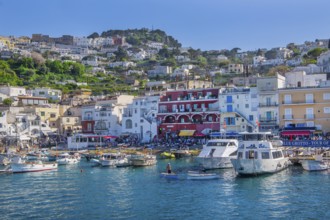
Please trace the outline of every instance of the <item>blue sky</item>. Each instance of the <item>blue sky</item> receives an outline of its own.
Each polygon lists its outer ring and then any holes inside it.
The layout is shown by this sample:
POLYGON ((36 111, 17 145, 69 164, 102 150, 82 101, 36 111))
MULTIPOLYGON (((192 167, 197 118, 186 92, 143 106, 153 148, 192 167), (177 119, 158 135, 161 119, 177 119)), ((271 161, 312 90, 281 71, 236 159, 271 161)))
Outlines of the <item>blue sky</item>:
POLYGON ((160 29, 177 39, 186 47, 190 46, 196 49, 207 50, 231 49, 237 46, 243 50, 252 50, 260 48, 265 48, 269 49, 273 47, 284 46, 292 42, 299 44, 307 40, 324 39, 330 38, 330 15, 329 11, 330 5, 330 0, 201 0, 0 0, 0 35, 30 36, 34 33, 41 33, 56 37, 66 34, 77 36, 87 36, 94 32, 100 33, 109 29, 148 28, 160 29))

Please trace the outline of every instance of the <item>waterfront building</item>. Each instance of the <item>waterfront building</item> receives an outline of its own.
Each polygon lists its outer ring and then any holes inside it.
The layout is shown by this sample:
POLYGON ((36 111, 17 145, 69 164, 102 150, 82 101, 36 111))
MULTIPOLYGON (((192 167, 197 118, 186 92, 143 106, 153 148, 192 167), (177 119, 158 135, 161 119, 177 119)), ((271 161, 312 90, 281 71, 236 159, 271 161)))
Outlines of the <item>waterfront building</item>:
POLYGON ((168 138, 172 135, 173 136, 179 135, 180 136, 191 136, 202 133, 206 134, 213 130, 214 131, 219 131, 220 126, 219 99, 218 100, 219 92, 219 88, 205 88, 203 89, 181 90, 168 91, 162 96, 160 98, 157 117, 158 124, 158 132, 159 136, 168 138), (191 132, 184 133, 187 129, 191 132))
POLYGON ((133 134, 138 137, 141 142, 145 143, 154 141, 152 140, 157 134, 157 123, 156 118, 158 110, 158 106, 159 96, 146 96, 134 98, 132 103, 127 106, 124 111, 122 122, 122 133, 127 134, 133 134))
POLYGON ((280 128, 293 127, 314 127, 324 133, 330 132, 330 86, 324 83, 324 86, 310 87, 305 87, 283 88, 279 89, 279 100, 281 104, 279 109, 280 121, 280 128))
POLYGON ((127 95, 121 95, 115 98, 102 100, 98 100, 93 103, 82 106, 81 112, 82 116, 82 133, 92 133, 105 135, 108 134, 119 136, 122 132, 122 117, 124 110, 128 104, 132 103, 134 97, 127 95))
POLYGON ((75 133, 80 133, 81 131, 81 108, 79 107, 73 107, 64 105, 60 105, 60 113, 58 130, 59 134, 63 136, 70 136, 74 134, 75 133))
POLYGON ((285 88, 285 77, 282 76, 278 74, 273 77, 263 77, 257 79, 257 86, 259 101, 259 131, 267 131, 271 130, 275 131, 279 128, 278 123, 279 125, 279 107, 278 88, 285 88))
POLYGON ((258 101, 257 90, 255 87, 251 88, 239 87, 228 87, 220 89, 219 99, 221 116, 221 130, 226 131, 242 132, 245 131, 253 131, 257 126, 256 122, 258 119, 258 101))

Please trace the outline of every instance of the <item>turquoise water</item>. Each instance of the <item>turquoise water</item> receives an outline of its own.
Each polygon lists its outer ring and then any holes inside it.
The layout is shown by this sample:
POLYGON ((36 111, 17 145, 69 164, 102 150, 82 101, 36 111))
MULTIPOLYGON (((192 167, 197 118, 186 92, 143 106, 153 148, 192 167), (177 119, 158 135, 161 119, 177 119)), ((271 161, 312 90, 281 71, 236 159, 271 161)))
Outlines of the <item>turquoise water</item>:
POLYGON ((78 165, 60 166, 58 171, 18 174, 0 174, 0 219, 264 219, 268 218, 279 219, 330 219, 330 171, 314 172, 303 171, 301 167, 294 166, 277 174, 265 176, 244 178, 236 177, 232 169, 215 171, 220 175, 220 179, 214 180, 187 180, 185 175, 187 171, 198 168, 192 160, 171 160, 173 171, 180 174, 178 181, 161 178, 159 174, 164 171, 168 160, 159 160, 157 166, 140 168, 108 168, 92 167, 88 162, 82 162, 78 165))

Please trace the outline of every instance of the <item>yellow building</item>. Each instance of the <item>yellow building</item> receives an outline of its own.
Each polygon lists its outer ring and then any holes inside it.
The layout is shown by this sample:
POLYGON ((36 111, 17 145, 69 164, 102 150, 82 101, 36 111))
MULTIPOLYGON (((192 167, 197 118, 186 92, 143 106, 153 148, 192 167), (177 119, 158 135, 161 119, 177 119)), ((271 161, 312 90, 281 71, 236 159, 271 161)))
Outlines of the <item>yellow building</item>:
POLYGON ((41 121, 42 121, 46 122, 53 131, 57 131, 59 126, 58 124, 59 112, 59 105, 53 105, 50 107, 35 107, 35 112, 39 117, 40 115, 41 121))
POLYGON ((309 87, 287 88, 279 89, 279 104, 280 128, 291 126, 300 127, 316 127, 316 129, 321 130, 325 133, 330 132, 330 86, 326 86, 322 87, 309 87))

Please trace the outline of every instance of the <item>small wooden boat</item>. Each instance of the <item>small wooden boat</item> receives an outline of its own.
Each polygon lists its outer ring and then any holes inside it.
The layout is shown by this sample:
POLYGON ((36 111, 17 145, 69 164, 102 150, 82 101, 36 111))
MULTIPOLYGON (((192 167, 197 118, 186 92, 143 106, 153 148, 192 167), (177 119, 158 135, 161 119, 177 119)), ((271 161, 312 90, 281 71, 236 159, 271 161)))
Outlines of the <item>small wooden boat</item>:
POLYGON ((164 172, 160 174, 161 177, 171 179, 178 179, 178 175, 175 173, 168 173, 164 172))
POLYGON ((218 179, 219 177, 220 176, 214 173, 203 173, 192 171, 188 171, 187 179, 194 180, 203 180, 218 179))

